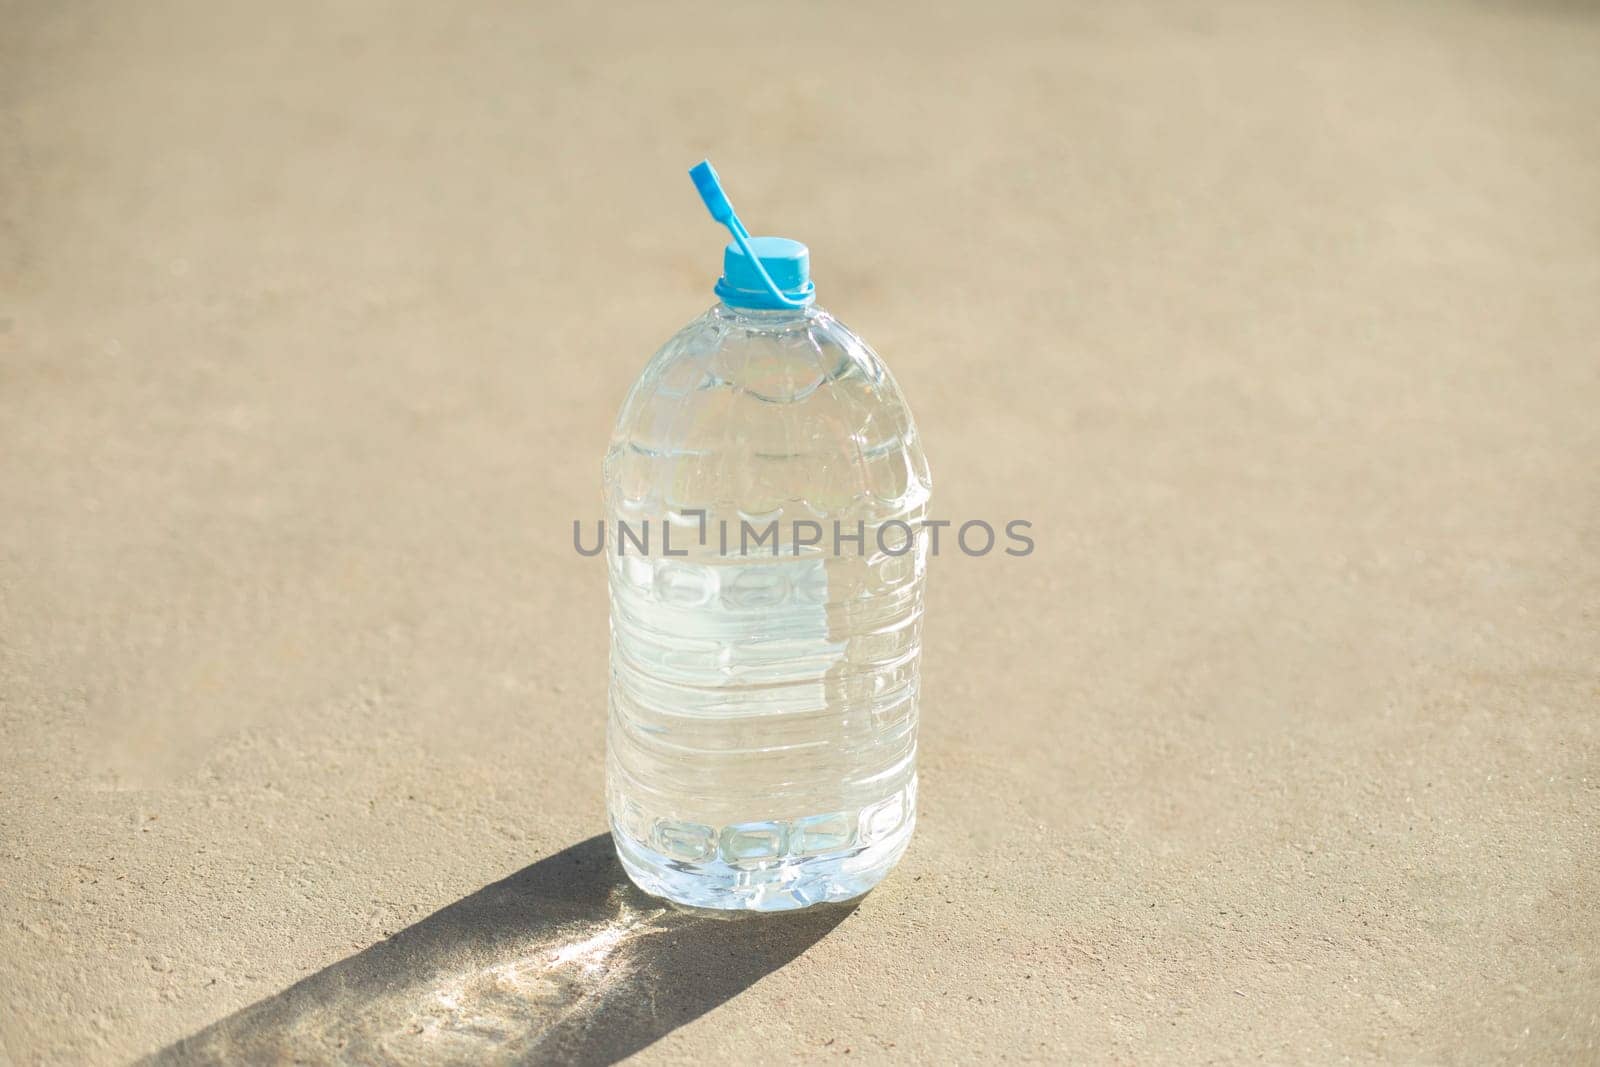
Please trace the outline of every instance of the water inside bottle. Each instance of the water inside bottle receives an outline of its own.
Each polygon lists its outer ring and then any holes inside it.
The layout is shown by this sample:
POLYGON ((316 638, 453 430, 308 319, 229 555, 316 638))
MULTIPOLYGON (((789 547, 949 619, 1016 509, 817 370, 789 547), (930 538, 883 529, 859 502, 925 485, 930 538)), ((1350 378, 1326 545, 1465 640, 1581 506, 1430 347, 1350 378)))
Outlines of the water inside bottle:
POLYGON ((608 736, 608 806, 621 860, 632 878, 648 891, 699 907, 779 909, 856 896, 880 880, 902 852, 914 827, 918 672, 927 545, 919 536, 901 550, 925 514, 931 480, 909 411, 886 368, 866 344, 819 308, 750 311, 719 305, 681 331, 649 364, 623 408, 606 461, 608 560, 612 607, 612 671, 608 736), (648 553, 618 537, 620 522, 638 531, 652 526, 648 553), (746 526, 758 535, 775 525, 776 533, 752 548, 746 526), (669 524, 673 556, 665 555, 661 533, 669 524))

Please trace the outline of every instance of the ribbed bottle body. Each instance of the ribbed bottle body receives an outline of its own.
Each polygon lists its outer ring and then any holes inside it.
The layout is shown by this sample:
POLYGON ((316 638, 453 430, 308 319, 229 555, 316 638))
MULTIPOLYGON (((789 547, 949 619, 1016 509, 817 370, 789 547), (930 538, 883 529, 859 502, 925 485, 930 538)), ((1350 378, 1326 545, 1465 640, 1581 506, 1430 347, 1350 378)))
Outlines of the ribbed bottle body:
POLYGON ((931 490, 928 469, 909 411, 886 367, 866 345, 820 309, 752 313, 719 305, 685 328, 652 359, 624 405, 605 465, 612 645, 607 774, 611 826, 626 870, 645 890, 696 906, 775 910, 856 896, 880 880, 902 853, 914 826, 919 659, 927 548, 918 533, 931 490))

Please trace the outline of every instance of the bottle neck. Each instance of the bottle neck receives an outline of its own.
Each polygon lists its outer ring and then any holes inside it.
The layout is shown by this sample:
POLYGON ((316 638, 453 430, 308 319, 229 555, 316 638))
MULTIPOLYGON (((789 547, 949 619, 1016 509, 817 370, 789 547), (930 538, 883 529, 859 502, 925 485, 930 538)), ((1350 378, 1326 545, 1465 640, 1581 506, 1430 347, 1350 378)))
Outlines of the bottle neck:
POLYGON ((738 325, 754 329, 776 329, 788 327, 802 322, 814 316, 818 311, 813 304, 798 308, 761 309, 738 307, 720 301, 715 309, 718 316, 738 325))

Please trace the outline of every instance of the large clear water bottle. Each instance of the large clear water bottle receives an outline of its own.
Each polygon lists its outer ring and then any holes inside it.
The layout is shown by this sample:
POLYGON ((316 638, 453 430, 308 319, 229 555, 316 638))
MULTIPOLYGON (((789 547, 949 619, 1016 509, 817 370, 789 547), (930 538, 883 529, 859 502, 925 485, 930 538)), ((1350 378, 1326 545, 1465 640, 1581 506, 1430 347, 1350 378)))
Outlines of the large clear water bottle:
POLYGON ((883 361, 858 337, 814 303, 807 248, 791 239, 748 236, 708 164, 690 171, 714 216, 731 230, 715 306, 678 332, 649 362, 622 407, 604 465, 612 639, 607 775, 609 817, 621 862, 645 891, 702 908, 778 910, 855 897, 882 880, 910 840, 915 818, 919 663, 927 542, 922 525, 932 483, 909 409, 883 361))

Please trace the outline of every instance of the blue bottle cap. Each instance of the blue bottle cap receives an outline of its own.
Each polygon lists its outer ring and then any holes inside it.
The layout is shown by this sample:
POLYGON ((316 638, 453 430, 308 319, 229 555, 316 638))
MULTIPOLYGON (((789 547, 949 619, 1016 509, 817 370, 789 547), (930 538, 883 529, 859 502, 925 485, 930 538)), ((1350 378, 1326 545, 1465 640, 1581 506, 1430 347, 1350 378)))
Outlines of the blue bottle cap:
POLYGON ((755 263, 738 242, 730 242, 724 249, 723 272, 715 287, 715 294, 731 307, 755 309, 775 309, 808 305, 814 302, 815 287, 809 276, 809 252, 807 246, 790 238, 770 237, 748 237, 748 244, 766 273, 766 279, 756 268, 755 263), (768 281, 779 292, 773 293, 768 281))
POLYGON ((756 309, 775 309, 804 307, 814 302, 814 286, 809 277, 809 251, 801 242, 779 237, 752 237, 736 213, 721 186, 719 178, 709 161, 703 161, 690 170, 691 179, 713 219, 727 228, 735 240, 725 248, 723 274, 715 288, 716 294, 729 306, 756 309))

